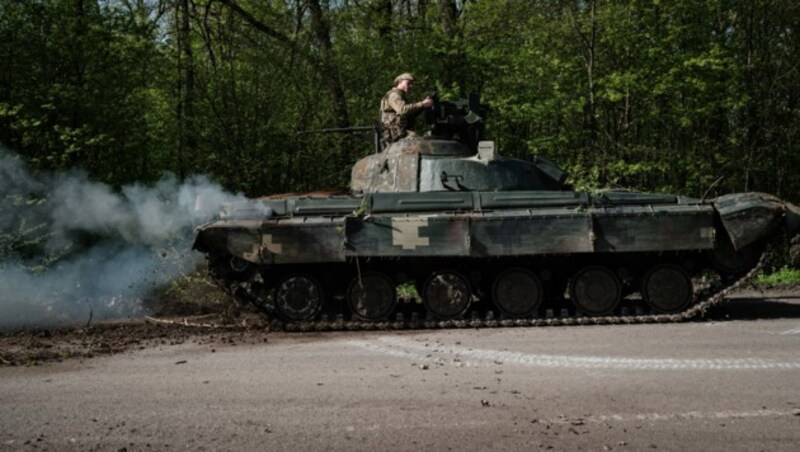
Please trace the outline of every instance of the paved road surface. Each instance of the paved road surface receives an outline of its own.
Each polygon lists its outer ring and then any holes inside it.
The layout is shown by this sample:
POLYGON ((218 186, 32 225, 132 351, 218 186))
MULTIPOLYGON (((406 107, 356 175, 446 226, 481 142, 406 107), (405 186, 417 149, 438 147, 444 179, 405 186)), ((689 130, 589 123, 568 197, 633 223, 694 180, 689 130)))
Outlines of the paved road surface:
POLYGON ((733 301, 728 309, 730 320, 685 324, 395 332, 270 335, 266 344, 183 344, 82 361, 75 360, 36 367, 0 367, 0 449, 99 450, 265 450, 329 449, 334 450, 536 450, 540 449, 599 450, 797 450, 800 444, 800 296, 777 299, 733 301))

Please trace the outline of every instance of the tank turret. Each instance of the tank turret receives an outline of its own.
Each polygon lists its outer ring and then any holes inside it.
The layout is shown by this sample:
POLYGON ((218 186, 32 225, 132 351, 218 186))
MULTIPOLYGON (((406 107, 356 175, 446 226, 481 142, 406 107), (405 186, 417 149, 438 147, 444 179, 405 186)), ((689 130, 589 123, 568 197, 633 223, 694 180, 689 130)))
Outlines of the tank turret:
POLYGON ((354 165, 351 175, 351 192, 356 193, 387 193, 455 191, 563 190, 569 188, 564 184, 567 174, 545 158, 534 157, 529 161, 508 158, 498 155, 494 142, 483 140, 484 123, 490 108, 478 102, 477 95, 454 102, 435 102, 433 108, 426 113, 426 120, 431 130, 426 136, 405 138, 391 144, 381 152, 363 158, 354 165))

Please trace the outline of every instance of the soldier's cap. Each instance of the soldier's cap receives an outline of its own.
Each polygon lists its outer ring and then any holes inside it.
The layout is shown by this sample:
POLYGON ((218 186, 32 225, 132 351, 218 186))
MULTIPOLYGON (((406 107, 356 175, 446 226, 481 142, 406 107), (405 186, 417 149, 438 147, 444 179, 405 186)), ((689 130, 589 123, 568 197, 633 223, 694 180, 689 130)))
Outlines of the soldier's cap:
POLYGON ((415 79, 412 73, 404 73, 397 76, 394 81, 394 86, 397 86, 401 81, 406 80, 414 81, 415 79))

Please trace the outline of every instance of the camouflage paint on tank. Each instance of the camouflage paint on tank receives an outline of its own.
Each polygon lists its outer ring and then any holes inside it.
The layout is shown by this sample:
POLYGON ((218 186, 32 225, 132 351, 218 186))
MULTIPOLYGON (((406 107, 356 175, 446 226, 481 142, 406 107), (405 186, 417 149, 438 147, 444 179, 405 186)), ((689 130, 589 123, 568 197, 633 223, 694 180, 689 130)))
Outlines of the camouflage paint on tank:
POLYGON ((256 264, 284 264, 338 262, 345 261, 344 244, 344 217, 325 218, 293 217, 292 218, 272 219, 259 221, 251 220, 234 220, 218 221, 199 228, 195 248, 205 252, 213 251, 222 252, 256 264))
MULTIPOLYGON (((641 193, 603 193, 595 196, 584 192, 432 192, 424 193, 389 194, 379 193, 362 197, 338 198, 334 204, 325 199, 297 198, 275 201, 259 201, 274 211, 272 216, 261 220, 229 218, 210 223, 198 230, 198 248, 216 249, 254 263, 273 264, 343 262, 347 257, 508 256, 610 252, 615 253, 712 249, 716 240, 714 204, 680 197, 641 193)), ((775 227, 780 207, 769 201, 755 204, 737 214, 736 219, 748 212, 762 218, 772 218, 772 223, 760 225, 765 230, 775 227)))
POLYGON ((643 252, 711 249, 714 245, 715 235, 713 226, 714 212, 710 206, 684 206, 669 208, 620 207, 613 209, 546 208, 535 210, 507 210, 500 213, 464 213, 407 216, 371 216, 366 219, 348 218, 346 222, 347 252, 348 256, 475 256, 479 257, 561 254, 600 252, 643 252))

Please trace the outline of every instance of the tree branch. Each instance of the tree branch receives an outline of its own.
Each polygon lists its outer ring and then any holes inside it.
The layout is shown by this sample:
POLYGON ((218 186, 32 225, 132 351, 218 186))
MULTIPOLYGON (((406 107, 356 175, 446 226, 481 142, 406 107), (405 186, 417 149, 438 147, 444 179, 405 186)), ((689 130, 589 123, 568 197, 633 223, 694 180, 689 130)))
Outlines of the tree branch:
POLYGON ((278 31, 257 19, 251 14, 243 9, 239 4, 231 0, 211 0, 212 2, 216 1, 225 5, 238 14, 248 23, 258 30, 295 50, 295 42, 286 35, 278 31))

